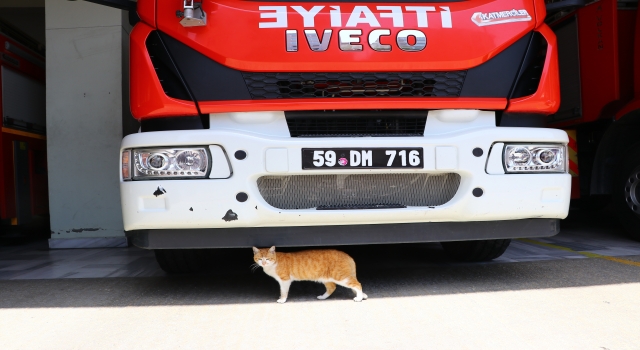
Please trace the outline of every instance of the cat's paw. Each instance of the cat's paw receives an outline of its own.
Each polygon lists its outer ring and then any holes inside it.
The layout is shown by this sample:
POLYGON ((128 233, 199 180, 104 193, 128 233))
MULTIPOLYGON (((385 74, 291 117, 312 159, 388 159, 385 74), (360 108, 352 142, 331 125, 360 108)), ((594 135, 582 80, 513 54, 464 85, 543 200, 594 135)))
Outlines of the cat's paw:
POLYGON ((363 292, 363 299, 368 299, 368 298, 367 294, 364 294, 363 292))
POLYGON ((277 300, 277 303, 281 303, 281 304, 286 302, 287 299, 285 298, 281 298, 277 300))
POLYGON ((317 295, 317 299, 322 300, 324 300, 328 298, 330 296, 328 295, 325 293, 325 294, 318 296, 317 295))
POLYGON ((357 302, 361 302, 363 299, 363 297, 355 297, 353 300, 357 302))

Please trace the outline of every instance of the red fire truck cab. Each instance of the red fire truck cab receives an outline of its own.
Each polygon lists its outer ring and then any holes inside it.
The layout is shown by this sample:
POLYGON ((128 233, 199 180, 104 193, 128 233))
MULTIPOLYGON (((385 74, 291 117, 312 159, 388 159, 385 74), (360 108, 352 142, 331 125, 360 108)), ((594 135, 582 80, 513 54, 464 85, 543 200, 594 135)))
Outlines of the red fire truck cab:
POLYGON ((280 2, 228 0, 140 0, 130 8, 136 22, 130 36, 130 109, 141 124, 140 132, 124 137, 121 148, 121 193, 124 227, 134 245, 155 250, 160 265, 167 271, 189 271, 200 267, 202 248, 265 246, 299 246, 422 242, 441 242, 448 254, 457 259, 472 261, 490 260, 503 254, 512 238, 552 236, 558 232, 560 220, 568 214, 571 181, 567 164, 567 133, 544 127, 545 118, 560 108, 557 37, 545 22, 546 10, 543 0, 381 2, 280 2))
POLYGON ((573 11, 558 13, 547 20, 558 38, 561 90, 561 102, 558 112, 548 117, 547 126, 566 129, 570 135, 569 152, 569 167, 573 182, 572 198, 581 200, 585 207, 610 204, 620 223, 631 237, 640 240, 640 14, 637 1, 613 0, 592 1, 573 11))

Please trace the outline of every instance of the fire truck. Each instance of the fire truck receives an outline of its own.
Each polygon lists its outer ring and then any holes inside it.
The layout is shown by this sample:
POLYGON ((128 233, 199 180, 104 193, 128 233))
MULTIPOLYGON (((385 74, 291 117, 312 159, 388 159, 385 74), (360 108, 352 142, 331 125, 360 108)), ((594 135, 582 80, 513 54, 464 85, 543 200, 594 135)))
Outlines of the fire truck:
MULTIPOLYGON (((559 11, 546 19, 558 38, 561 96, 561 102, 558 112, 546 118, 548 127, 566 129, 570 137, 568 152, 569 156, 569 169, 572 176, 572 199, 579 199, 582 209, 592 209, 608 205, 630 237, 640 241, 640 14, 637 0, 599 0, 584 5, 574 1, 578 7, 570 11, 559 11)), ((561 4, 549 3, 550 7, 561 4)))
MULTIPOLYGON (((572 184, 566 131, 545 127, 545 122, 560 109, 559 45, 553 30, 546 22, 547 6, 543 0, 379 2, 344 1, 324 2, 216 0, 140 0, 135 3, 118 0, 90 0, 128 10, 135 25, 130 35, 130 99, 132 115, 140 121, 140 131, 122 139, 120 159, 120 186, 124 224, 127 236, 138 247, 154 250, 161 268, 173 272, 194 271, 202 266, 207 248, 266 246, 316 246, 360 244, 439 242, 453 259, 484 262, 501 256, 513 238, 553 236, 559 232, 559 220, 568 215, 572 184)), ((558 11, 566 6, 549 4, 558 11)))
POLYGON ((2 231, 0 237, 21 237, 48 234, 48 197, 45 122, 45 70, 44 51, 42 45, 7 23, 0 21, 0 112, 2 116, 2 129, 0 135, 0 216, 2 223, 2 231))

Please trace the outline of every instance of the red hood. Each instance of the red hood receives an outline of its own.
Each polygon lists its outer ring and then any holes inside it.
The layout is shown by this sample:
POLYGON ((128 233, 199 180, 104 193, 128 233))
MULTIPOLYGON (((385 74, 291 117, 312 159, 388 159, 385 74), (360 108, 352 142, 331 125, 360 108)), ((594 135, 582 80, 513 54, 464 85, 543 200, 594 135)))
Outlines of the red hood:
POLYGON ((530 31, 539 23, 532 0, 477 0, 453 2, 374 3, 324 2, 271 2, 224 0, 202 0, 202 7, 207 15, 207 26, 182 28, 175 13, 182 8, 183 0, 162 0, 157 2, 157 28, 221 64, 242 71, 280 72, 291 71, 424 71, 469 69, 487 61, 530 31), (418 30, 426 36, 426 45, 422 50, 413 52, 401 50, 395 39, 401 30, 418 30), (340 30, 361 30, 360 42, 363 51, 341 51, 338 39, 340 30), (312 51, 306 41, 305 30, 315 30, 320 39, 325 30, 331 30, 332 34, 327 50, 320 52, 312 51), (389 52, 374 51, 368 43, 368 36, 374 29, 389 29, 390 35, 381 37, 380 43, 392 46, 389 52), (296 52, 287 52, 285 34, 286 30, 297 30, 298 48, 296 52), (308 11, 315 7, 322 7, 316 15, 305 24, 299 11, 308 11), (416 7, 428 7, 425 18, 416 7), (277 11, 286 11, 286 15, 277 15, 277 11), (340 16, 334 15, 339 5, 340 16), (392 18, 393 11, 398 11, 396 18, 392 18), (330 10, 334 10, 333 25, 330 10), (394 8, 377 8, 381 6, 393 6, 394 8))

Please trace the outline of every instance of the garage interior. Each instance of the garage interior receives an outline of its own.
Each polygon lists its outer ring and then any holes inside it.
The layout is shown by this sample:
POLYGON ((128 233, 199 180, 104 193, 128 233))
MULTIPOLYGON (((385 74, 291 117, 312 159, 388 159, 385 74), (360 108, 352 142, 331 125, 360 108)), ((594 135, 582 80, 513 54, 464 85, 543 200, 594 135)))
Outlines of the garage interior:
MULTIPOLYGON (((39 83, 41 87, 40 109, 30 114, 38 114, 40 122, 29 123, 29 129, 13 123, 12 127, 34 135, 43 144, 36 150, 38 141, 22 142, 23 153, 39 161, 39 169, 28 170, 28 162, 24 160, 23 171, 15 183, 18 200, 8 195, 3 197, 3 236, 33 236, 49 238, 49 248, 98 247, 115 247, 127 245, 122 226, 117 173, 112 171, 118 165, 117 153, 122 136, 138 130, 137 122, 130 115, 128 105, 128 34, 131 29, 127 15, 122 11, 82 1, 52 0, 11 0, 0 3, 0 18, 3 24, 2 31, 34 51, 34 56, 46 63, 46 76, 39 83), (36 180, 45 166, 48 170, 48 190, 46 178, 36 180), (46 161, 38 151, 44 151, 46 141, 46 161), (48 192, 48 200, 43 198, 42 192, 48 192), (31 188, 19 184, 32 183, 31 188)), ((12 101, 7 93, 17 89, 5 88, 4 98, 24 109, 34 109, 32 104, 21 101, 12 101)), ((4 131, 12 120, 31 118, 24 116, 12 119, 5 108, 4 131)), ((7 191, 13 188, 11 171, 7 169, 5 178, 7 191)), ((9 157, 14 146, 5 136, 4 150, 9 157)), ((4 73, 5 85, 10 77, 4 73)), ((12 162, 13 158, 5 157, 5 162, 12 162)), ((15 55, 9 51, 5 56, 15 55)))
MULTIPOLYGON (((271 343, 298 348, 320 348, 335 344, 355 349, 474 348, 640 349, 640 301, 640 229, 635 240, 618 221, 618 210, 632 208, 632 204, 610 205, 612 188, 605 186, 616 175, 609 171, 594 172, 591 165, 599 162, 612 170, 626 159, 599 155, 597 145, 604 140, 636 140, 609 147, 626 158, 638 144, 640 124, 613 122, 614 118, 625 116, 623 106, 640 96, 640 70, 619 70, 640 61, 640 24, 631 25, 639 0, 587 0, 594 4, 615 4, 625 20, 616 26, 623 41, 612 43, 601 20, 603 8, 591 7, 592 21, 588 25, 569 20, 555 33, 565 44, 560 47, 562 110, 547 121, 569 130, 573 199, 568 219, 561 220, 561 233, 553 237, 513 240, 504 255, 490 262, 470 263, 452 261, 438 243, 360 245, 333 247, 349 254, 358 263, 358 277, 370 299, 362 303, 353 303, 351 290, 339 287, 329 300, 315 299, 326 290, 322 283, 294 282, 286 305, 276 303, 279 285, 269 276, 253 267, 249 248, 211 249, 205 272, 174 274, 163 271, 152 251, 133 247, 124 234, 119 187, 119 149, 122 138, 140 130, 129 109, 129 34, 132 29, 126 12, 80 0, 0 0, 0 109, 3 119, 0 149, 0 349, 175 348, 256 349, 271 343), (579 62, 577 31, 594 32, 589 62, 579 62), (598 48, 616 45, 625 49, 623 56, 609 55, 598 48), (581 92, 589 82, 597 82, 600 91, 581 92), (577 123, 584 110, 586 100, 588 123, 577 123), (581 69, 592 73, 587 80, 580 78, 581 69), (5 44, 5 35, 22 45, 5 44)), ((546 0, 553 5, 564 0, 546 0)))
MULTIPOLYGON (((139 123, 131 116, 128 100, 128 37, 132 28, 127 12, 83 1, 55 0, 5 0, 0 5, 0 31, 28 48, 44 73, 42 78, 19 79, 28 73, 17 73, 5 67, 10 59, 5 57, 2 74, 3 82, 3 131, 10 129, 31 135, 30 142, 9 137, 2 138, 4 161, 15 163, 16 172, 3 178, 6 188, 16 188, 14 199, 8 193, 3 196, 3 239, 31 237, 38 240, 47 239, 46 246, 51 249, 72 248, 126 248, 129 244, 123 232, 117 172, 118 158, 114 157, 124 136, 138 131, 139 123), (41 104, 11 99, 12 88, 5 85, 27 89, 40 97, 41 104), (11 118, 10 110, 28 111, 22 119, 11 118)), ((581 95, 571 94, 580 83, 575 46, 566 45, 561 48, 560 64, 563 71, 563 100, 560 113, 552 117, 549 122, 561 123, 580 113, 581 95)), ((628 100, 633 97, 633 73, 628 71, 621 74, 619 98, 628 100)), ((625 33, 620 45, 634 45, 633 27, 626 21, 619 29, 625 33)), ((637 1, 617 1, 629 12, 623 17, 633 19, 637 10, 637 1)), ((580 187, 590 190, 590 170, 581 168, 580 187)), ((576 23, 570 23, 557 32, 558 37, 575 35, 576 23)), ((599 123, 589 129, 583 127, 583 134, 601 138, 599 123)), ((633 56, 621 55, 621 65, 632 66, 633 56)), ((589 136, 578 140, 578 147, 590 148, 589 136)), ((597 205, 586 201, 576 202, 575 208, 597 205)), ((606 76, 612 74, 606 68, 601 74, 606 76)), ((615 245, 616 249, 628 247, 615 245)))

